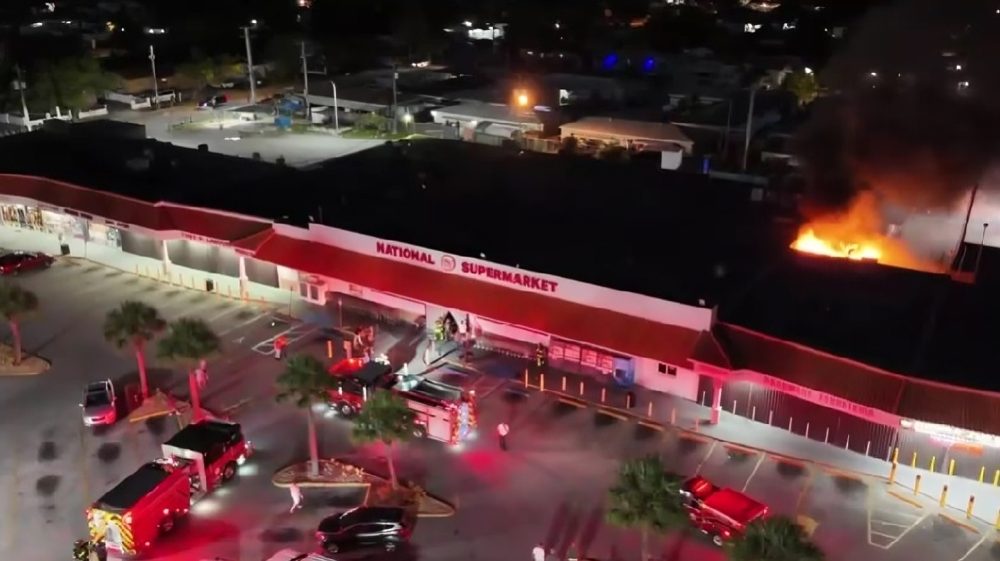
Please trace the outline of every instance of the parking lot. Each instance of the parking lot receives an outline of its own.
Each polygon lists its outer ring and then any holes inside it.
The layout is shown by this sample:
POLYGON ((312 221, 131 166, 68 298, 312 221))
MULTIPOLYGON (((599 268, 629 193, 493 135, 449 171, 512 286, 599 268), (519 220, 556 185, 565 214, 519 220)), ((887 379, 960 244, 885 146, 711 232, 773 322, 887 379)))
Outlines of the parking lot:
MULTIPOLYGON (((26 348, 53 360, 53 369, 37 377, 0 378, 0 405, 5 413, 0 435, 9 448, 0 458, 0 547, 21 559, 47 561, 68 555, 73 540, 86 534, 83 508, 140 464, 158 456, 158 445, 177 429, 172 420, 133 424, 122 422, 107 430, 83 429, 78 404, 84 383, 109 376, 121 386, 135 381, 134 359, 105 344, 100 328, 106 311, 128 297, 153 303, 168 320, 191 315, 207 320, 223 340, 224 352, 210 362, 205 405, 216 410, 231 408, 258 452, 241 470, 238 481, 197 504, 190 521, 156 547, 152 559, 264 559, 279 548, 313 548, 312 532, 319 519, 359 500, 349 493, 308 492, 305 509, 290 515, 288 493, 270 485, 271 472, 306 455, 304 416, 293 408, 273 402, 273 383, 283 364, 270 357, 271 342, 282 332, 292 341, 291 352, 310 352, 327 360, 323 331, 291 321, 272 324, 273 312, 201 292, 172 287, 85 262, 61 261, 50 270, 24 275, 15 280, 39 294, 42 310, 23 324, 26 348)), ((550 394, 523 391, 513 380, 517 368, 502 360, 478 360, 478 370, 438 365, 427 376, 477 390, 480 438, 458 450, 427 440, 396 447, 400 474, 452 502, 460 509, 456 517, 421 521, 406 557, 450 561, 474 559, 504 561, 527 553, 538 540, 562 550, 575 541, 587 555, 600 559, 635 558, 638 537, 604 523, 604 498, 622 458, 658 453, 672 470, 686 475, 701 473, 717 483, 742 490, 806 525, 831 560, 898 560, 987 561, 1000 559, 992 530, 976 523, 965 528, 962 512, 945 519, 926 500, 898 487, 891 495, 884 484, 737 447, 729 447, 698 435, 650 429, 616 417, 558 401, 550 394), (509 451, 500 452, 492 429, 502 420, 510 424, 509 451)), ((324 414, 319 427, 323 455, 346 455, 384 472, 379 446, 358 450, 349 442, 349 421, 324 414)), ((693 560, 721 560, 721 552, 698 535, 674 535, 655 542, 658 554, 693 560)), ((376 351, 408 361, 420 355, 408 331, 381 329, 376 351)), ((152 384, 186 394, 184 376, 153 358, 150 363, 152 384)), ((423 367, 414 360, 409 371, 418 373, 423 367)))

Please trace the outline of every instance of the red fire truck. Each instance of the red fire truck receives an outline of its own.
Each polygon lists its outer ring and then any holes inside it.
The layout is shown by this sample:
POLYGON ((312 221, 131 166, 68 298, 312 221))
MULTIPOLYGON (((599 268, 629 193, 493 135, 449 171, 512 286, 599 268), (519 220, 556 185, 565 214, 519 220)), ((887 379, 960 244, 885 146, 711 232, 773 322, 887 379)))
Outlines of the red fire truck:
POLYGON ((338 388, 330 392, 330 406, 347 418, 357 414, 372 391, 392 391, 404 399, 416 416, 418 428, 414 436, 431 438, 451 444, 458 444, 474 436, 477 425, 477 415, 474 391, 466 391, 462 388, 413 375, 395 375, 387 360, 368 361, 359 358, 343 359, 328 370, 338 380, 338 388))
POLYGON ((726 488, 719 488, 703 477, 696 476, 683 483, 681 494, 684 498, 684 504, 692 523, 699 531, 710 536, 716 545, 721 546, 725 541, 741 534, 749 524, 766 516, 768 512, 768 507, 740 492, 726 488))
POLYGON ((187 514, 191 504, 203 495, 234 476, 238 465, 243 463, 251 452, 250 443, 243 438, 239 425, 215 420, 206 420, 187 426, 162 445, 163 457, 143 465, 96 501, 87 511, 89 531, 92 543, 103 542, 107 549, 126 555, 135 555, 148 548, 157 537, 172 530, 178 520, 187 514))

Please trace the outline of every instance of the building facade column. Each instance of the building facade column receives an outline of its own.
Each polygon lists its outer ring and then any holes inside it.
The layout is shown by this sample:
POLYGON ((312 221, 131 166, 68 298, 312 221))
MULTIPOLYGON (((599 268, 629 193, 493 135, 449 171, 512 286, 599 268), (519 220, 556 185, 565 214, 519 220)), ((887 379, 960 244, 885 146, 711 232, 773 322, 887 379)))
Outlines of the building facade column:
POLYGON ((239 290, 240 298, 245 299, 248 295, 248 291, 249 281, 246 270, 246 257, 243 255, 239 255, 238 263, 239 265, 239 290))
POLYGON ((711 424, 718 424, 721 416, 722 402, 722 396, 723 382, 720 378, 712 377, 712 398, 711 415, 710 420, 711 424))
POLYGON ((171 271, 171 262, 169 257, 169 253, 167 240, 161 240, 162 264, 162 272, 164 276, 170 279, 171 271))

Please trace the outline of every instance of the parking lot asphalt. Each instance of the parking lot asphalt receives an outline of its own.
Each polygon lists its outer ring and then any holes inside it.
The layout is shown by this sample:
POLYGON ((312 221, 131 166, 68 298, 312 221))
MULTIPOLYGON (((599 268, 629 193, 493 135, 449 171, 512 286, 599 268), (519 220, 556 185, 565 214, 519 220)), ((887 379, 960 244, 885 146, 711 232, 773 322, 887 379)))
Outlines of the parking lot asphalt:
MULTIPOLYGON (((159 444, 177 430, 170 420, 118 425, 106 430, 83 429, 77 405, 84 383, 106 377, 129 384, 135 377, 133 358, 106 345, 99 329, 106 311, 128 297, 153 303, 169 320, 188 314, 206 319, 223 339, 224 352, 210 362, 205 405, 218 410, 237 405, 233 413, 258 451, 234 483, 195 505, 190 520, 156 546, 148 558, 173 560, 214 559, 257 561, 286 546, 306 551, 314 547, 312 533, 321 518, 358 502, 357 493, 308 491, 305 509, 290 515, 288 493, 269 484, 272 471, 306 456, 304 414, 273 400, 273 383, 282 366, 267 353, 270 340, 283 331, 292 339, 291 352, 309 352, 326 359, 326 345, 320 330, 293 322, 271 325, 272 312, 195 291, 174 288, 84 262, 61 262, 51 269, 14 279, 39 295, 42 307, 38 316, 24 321, 26 347, 54 361, 50 372, 36 377, 0 378, 1 437, 9 448, 0 458, 0 548, 26 561, 58 559, 68 555, 73 540, 86 534, 83 508, 139 465, 157 456, 159 444)), ((429 439, 396 447, 399 473, 459 507, 453 518, 421 520, 411 548, 393 557, 411 559, 504 561, 526 555, 538 540, 562 551, 574 541, 587 556, 599 559, 634 559, 639 549, 637 536, 604 523, 604 500, 622 459, 658 453, 670 469, 684 475, 703 474, 719 484, 742 490, 772 507, 772 511, 798 518, 834 561, 881 560, 989 561, 999 559, 992 529, 965 523, 961 512, 942 517, 934 505, 904 489, 739 447, 727 447, 704 436, 657 430, 556 400, 551 394, 525 392, 510 380, 516 370, 502 361, 482 362, 486 373, 443 365, 426 375, 476 390, 479 401, 479 438, 458 450, 429 439), (511 424, 510 451, 500 451, 492 429, 501 420, 511 424)), ((378 446, 358 449, 349 442, 350 423, 319 408, 322 453, 350 457, 376 471, 385 471, 378 446)), ((656 553, 694 561, 723 559, 720 551, 697 534, 676 534, 655 540, 656 553)), ((151 366, 153 384, 185 393, 183 376, 153 358, 151 366)), ((381 328, 377 351, 391 353, 410 347, 408 334, 381 328)))

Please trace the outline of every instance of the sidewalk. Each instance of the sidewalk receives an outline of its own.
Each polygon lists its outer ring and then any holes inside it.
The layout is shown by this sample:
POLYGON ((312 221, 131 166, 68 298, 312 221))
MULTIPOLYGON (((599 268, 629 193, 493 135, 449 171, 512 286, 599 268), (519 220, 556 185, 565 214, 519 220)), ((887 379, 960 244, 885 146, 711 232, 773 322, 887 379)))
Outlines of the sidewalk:
MULTIPOLYGON (((971 497, 975 497, 971 512, 979 522, 993 528, 1000 516, 1000 487, 993 486, 991 480, 981 484, 974 480, 898 464, 893 484, 889 482, 891 462, 836 447, 772 426, 723 411, 717 425, 710 424, 711 410, 697 403, 637 386, 627 389, 604 383, 595 377, 556 370, 545 366, 544 390, 564 399, 574 400, 629 417, 637 421, 702 435, 722 442, 740 445, 818 465, 826 470, 849 472, 877 479, 895 487, 897 492, 921 502, 925 508, 937 509, 946 486, 944 506, 954 509, 947 513, 953 518, 964 521, 971 497), (913 489, 918 474, 921 478, 919 495, 914 496, 913 489)), ((542 377, 534 365, 518 359, 521 374, 516 383, 524 386, 527 371, 527 388, 541 391, 542 377)), ((469 364, 474 367, 486 358, 480 353, 469 364)), ((483 373, 490 374, 484 367, 483 373)))

